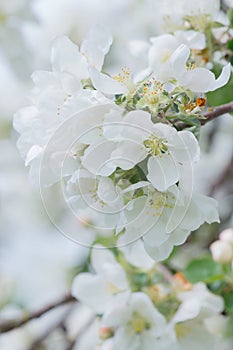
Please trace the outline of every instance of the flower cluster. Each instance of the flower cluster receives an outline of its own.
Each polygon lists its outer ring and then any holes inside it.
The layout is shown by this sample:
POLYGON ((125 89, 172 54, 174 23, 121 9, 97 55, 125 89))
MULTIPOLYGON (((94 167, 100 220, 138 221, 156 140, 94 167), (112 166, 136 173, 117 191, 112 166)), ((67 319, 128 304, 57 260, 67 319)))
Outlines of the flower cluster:
MULTIPOLYGON (((82 7, 89 14, 88 1, 62 1, 57 6, 64 9, 64 18, 58 15, 59 36, 68 17, 67 7, 76 9, 67 29, 74 42, 65 35, 56 37, 51 44, 50 70, 37 70, 32 74, 33 88, 29 96, 30 104, 14 113, 14 129, 20 134, 17 145, 28 169, 31 182, 39 188, 44 207, 53 224, 67 237, 81 245, 77 265, 70 272, 74 279, 68 295, 55 306, 77 301, 77 310, 72 304, 70 317, 65 316, 55 327, 62 329, 65 347, 78 349, 125 350, 171 350, 222 348, 223 329, 218 332, 222 318, 226 330, 232 319, 233 275, 233 234, 231 229, 223 231, 214 243, 216 225, 206 225, 220 222, 216 200, 210 197, 226 178, 229 169, 230 141, 226 139, 225 130, 228 124, 203 129, 207 152, 211 148, 215 162, 211 163, 201 155, 202 140, 198 143, 202 125, 224 113, 233 111, 232 98, 228 96, 232 82, 233 42, 233 11, 220 11, 220 0, 212 0, 188 2, 184 0, 166 0, 159 2, 133 0, 128 3, 116 1, 111 5, 120 15, 115 17, 111 29, 116 28, 116 18, 124 17, 123 29, 127 20, 124 11, 132 12, 134 7, 143 15, 140 10, 149 6, 159 11, 152 11, 154 35, 146 39, 148 33, 152 34, 150 19, 145 15, 139 40, 131 40, 134 27, 124 34, 124 44, 120 47, 121 35, 114 38, 104 25, 93 25, 82 40, 82 21, 75 27, 76 16, 82 17, 82 7), (202 179, 201 193, 197 192, 198 169, 202 179), (133 57, 129 59, 129 52, 120 52, 119 47, 128 48, 133 57), (77 325, 78 332, 71 334, 77 325), (220 133, 221 142, 215 138, 220 133), (224 159, 219 163, 218 155, 224 159), (203 172, 199 168, 203 162, 203 172)), ((1 20, 7 24, 6 18, 31 6, 28 0, 12 1, 12 11, 1 20)), ((91 10, 101 18, 105 4, 97 1, 91 10)), ((230 213, 225 215, 223 226, 229 225, 230 213)), ((31 319, 30 314, 25 321, 13 323, 10 329, 31 319)), ((109 25, 114 16, 110 14, 104 23, 109 25)), ((3 330, 9 328, 8 323, 3 322, 3 330)), ((42 61, 39 53, 34 63, 42 61)), ((230 1, 224 1, 221 6, 225 8, 230 1)), ((47 346, 42 338, 41 346, 47 346)), ((134 32, 135 38, 140 30, 134 32)))
POLYGON ((123 68, 121 73, 111 75, 102 72, 105 57, 112 43, 112 36, 102 27, 93 27, 79 48, 66 37, 57 38, 53 44, 51 56, 52 72, 40 71, 33 73, 32 79, 36 85, 31 95, 32 105, 19 110, 15 115, 14 126, 21 135, 18 142, 18 147, 25 160, 26 165, 30 165, 30 172, 33 182, 40 182, 40 186, 49 186, 64 178, 66 200, 75 216, 80 218, 80 211, 87 210, 89 218, 96 217, 95 227, 111 231, 117 245, 125 245, 142 237, 148 254, 156 260, 162 260, 168 257, 175 245, 182 244, 190 233, 205 222, 211 223, 218 220, 215 200, 193 192, 193 166, 198 161, 200 152, 198 142, 191 130, 180 130, 179 125, 200 127, 201 112, 207 102, 201 93, 215 90, 227 83, 230 75, 230 65, 225 66, 218 78, 205 67, 195 67, 195 56, 190 54, 190 49, 199 51, 201 56, 205 46, 205 35, 191 30, 181 31, 151 39, 151 44, 148 50, 148 68, 132 76, 128 69, 123 68))
MULTIPOLYGON (((202 346, 204 340, 205 347, 212 346, 216 340, 208 325, 212 317, 218 315, 223 309, 223 302, 221 297, 211 294, 203 283, 190 284, 181 273, 177 273, 168 283, 162 276, 158 268, 151 260, 147 267, 136 267, 127 261, 127 255, 118 252, 117 259, 111 251, 103 250, 99 246, 91 252, 91 262, 95 273, 81 273, 75 278, 72 288, 72 293, 78 300, 87 305, 100 317, 98 328, 99 337, 98 341, 102 349, 110 349, 114 350, 120 348, 125 350, 132 349, 149 349, 154 348, 164 350, 172 348, 179 349, 186 349, 188 344, 194 343, 195 347, 202 346)), ((141 255, 146 253, 141 250, 141 255)))

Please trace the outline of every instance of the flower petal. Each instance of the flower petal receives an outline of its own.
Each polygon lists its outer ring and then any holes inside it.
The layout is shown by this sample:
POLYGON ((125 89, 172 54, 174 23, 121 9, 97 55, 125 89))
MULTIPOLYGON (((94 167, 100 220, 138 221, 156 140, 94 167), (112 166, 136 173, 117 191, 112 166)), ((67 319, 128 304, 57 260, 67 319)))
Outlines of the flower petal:
POLYGON ((87 67, 87 63, 84 57, 80 53, 78 48, 67 36, 63 36, 56 39, 53 44, 51 52, 51 62, 54 70, 58 71, 63 72, 71 73, 79 79, 85 79, 89 77, 89 75, 87 67))
POLYGON ((187 45, 181 44, 174 52, 171 57, 170 60, 173 69, 174 75, 174 77, 182 77, 182 76, 186 71, 186 63, 189 57, 190 53, 190 50, 187 45))
POLYGON ((207 69, 203 68, 197 68, 186 72, 182 77, 178 79, 179 83, 185 87, 195 92, 205 92, 213 91, 225 85, 228 81, 230 77, 231 71, 231 66, 232 65, 228 64, 223 69, 219 77, 216 80, 214 73, 213 73, 207 69))
POLYGON ((151 182, 155 189, 162 192, 166 191, 169 187, 175 184, 179 179, 179 172, 176 164, 174 160, 171 156, 167 154, 164 154, 161 156, 150 157, 148 163, 148 173, 147 177, 150 182, 151 182))
POLYGON ((105 284, 103 278, 97 275, 93 275, 89 273, 81 273, 74 279, 71 290, 71 294, 76 298, 93 309, 98 313, 102 313, 106 304, 112 296, 108 291, 105 284))
POLYGON ((89 70, 90 76, 93 84, 96 89, 103 93, 108 94, 119 94, 126 93, 127 91, 127 87, 122 84, 107 75, 100 72, 95 68, 90 66, 89 70))
POLYGON ((94 67, 99 71, 102 69, 103 64, 105 56, 108 52, 113 41, 113 37, 112 36, 108 31, 107 29, 100 25, 95 25, 90 29, 82 43, 80 50, 82 54, 87 58, 88 64, 94 67))
POLYGON ((112 152, 115 148, 115 144, 112 142, 108 141, 104 141, 104 142, 94 145, 93 145, 86 150, 83 157, 81 159, 82 165, 87 169, 93 174, 96 175, 107 176, 111 175, 114 170, 115 170, 116 166, 111 160, 111 154, 112 152))

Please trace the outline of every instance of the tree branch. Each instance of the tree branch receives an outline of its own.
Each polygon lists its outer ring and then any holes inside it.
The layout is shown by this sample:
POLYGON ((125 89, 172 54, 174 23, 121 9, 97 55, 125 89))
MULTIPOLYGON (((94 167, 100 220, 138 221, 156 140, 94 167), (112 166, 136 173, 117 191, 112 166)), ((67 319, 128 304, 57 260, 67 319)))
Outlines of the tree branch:
POLYGON ((228 113, 233 112, 233 102, 231 102, 229 103, 215 107, 212 108, 211 111, 206 112, 204 115, 205 119, 202 119, 201 121, 202 126, 203 125, 212 120, 226 113, 228 113))
POLYGON ((230 8, 225 4, 223 0, 221 0, 221 2, 220 9, 225 13, 227 13, 230 8))
POLYGON ((92 325, 95 320, 95 316, 93 316, 86 322, 88 323, 84 324, 74 338, 73 340, 72 338, 66 348, 66 350, 72 350, 74 347, 80 336, 86 332, 88 328, 92 325))
POLYGON ((230 173, 230 172, 233 167, 233 154, 230 160, 226 165, 222 172, 211 187, 208 193, 209 196, 214 196, 215 193, 218 188, 220 188, 223 183, 230 173))
POLYGON ((9 331, 22 326, 23 325, 32 320, 40 317, 51 310, 52 310, 62 305, 72 302, 77 301, 71 294, 66 294, 63 298, 40 309, 30 313, 25 313, 20 319, 8 320, 0 320, 0 333, 8 332, 9 331))
POLYGON ((61 327, 66 319, 72 311, 74 306, 70 305, 69 306, 60 317, 61 318, 56 319, 54 323, 52 323, 40 337, 33 342, 28 350, 37 350, 43 343, 50 334, 58 328, 61 327))
MULTIPOLYGON (((229 103, 214 107, 210 107, 208 111, 209 112, 204 113, 203 116, 205 118, 201 119, 200 120, 200 124, 203 125, 204 125, 209 122, 226 113, 228 113, 233 112, 233 102, 231 102, 229 103)), ((174 125, 179 129, 177 130, 182 130, 189 127, 191 126, 187 124, 182 122, 178 122, 174 125)))

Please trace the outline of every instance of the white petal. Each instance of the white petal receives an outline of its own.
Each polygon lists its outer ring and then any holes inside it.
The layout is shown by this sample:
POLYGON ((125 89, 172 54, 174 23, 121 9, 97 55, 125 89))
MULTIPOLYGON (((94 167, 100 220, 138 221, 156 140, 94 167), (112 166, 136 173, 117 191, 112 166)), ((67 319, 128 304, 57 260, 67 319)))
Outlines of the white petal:
POLYGON ((162 123, 158 123, 154 125, 154 130, 156 134, 156 136, 163 138, 170 139, 172 137, 177 137, 177 130, 173 127, 169 125, 162 123))
POLYGON ((116 327, 123 326, 129 321, 130 317, 130 311, 128 307, 127 306, 128 301, 131 294, 130 294, 126 292, 114 296, 111 300, 111 301, 112 302, 107 305, 106 311, 103 316, 102 321, 103 325, 109 327, 116 327))
POLYGON ((188 71, 184 74, 182 78, 179 78, 179 83, 195 92, 204 92, 213 91, 225 85, 228 81, 230 77, 231 71, 231 66, 229 63, 228 65, 224 67, 219 77, 216 80, 214 73, 213 73, 207 69, 203 68, 198 68, 188 71))
POLYGON ((71 294, 76 298, 93 309, 98 313, 102 313, 106 304, 111 297, 106 288, 103 278, 97 275, 93 275, 89 273, 81 273, 74 279, 71 290, 71 294))
POLYGON ((144 146, 135 142, 131 141, 121 141, 111 155, 111 159, 114 160, 115 165, 122 169, 127 170, 132 168, 138 163, 142 161, 147 156, 147 152, 144 146))
POLYGON ((43 148, 41 146, 35 145, 33 146, 32 146, 27 154, 27 156, 25 162, 25 166, 28 166, 31 162, 31 161, 37 157, 42 154, 43 148))
POLYGON ((51 62, 54 69, 61 72, 66 72, 70 73, 74 75, 79 79, 83 79, 88 78, 89 74, 88 73, 87 64, 84 58, 80 53, 78 48, 67 36, 63 36, 56 39, 53 44, 51 52, 51 62))
POLYGON ((198 315, 200 311, 200 302, 199 304, 198 300, 192 299, 189 301, 183 302, 180 306, 178 310, 174 316, 172 320, 172 321, 176 323, 181 322, 192 319, 198 316, 198 315))
POLYGON ((113 40, 112 35, 108 32, 107 28, 103 28, 105 27, 98 25, 96 25, 92 27, 91 28, 83 41, 80 49, 81 53, 85 56, 88 62, 88 64, 94 67, 98 70, 100 71, 102 68, 105 56, 109 50, 111 45, 112 45, 113 40))
POLYGON ((179 340, 179 348, 180 350, 184 350, 188 349, 190 350, 203 349, 207 349, 218 350, 220 349, 217 344, 217 338, 212 334, 206 330, 204 326, 200 326, 200 324, 195 323, 197 324, 192 324, 188 330, 187 328, 187 335, 186 333, 181 336, 179 340))
POLYGON ((115 144, 109 141, 105 141, 96 145, 93 145, 86 150, 83 157, 81 159, 82 165, 87 169, 93 174, 95 175, 108 176, 112 174, 116 167, 114 163, 112 161, 111 155, 113 151, 115 148, 115 144))
POLYGON ((125 116, 123 120, 126 125, 127 128, 127 126, 130 128, 132 124, 133 129, 134 128, 144 132, 151 133, 154 127, 154 123, 152 122, 150 113, 140 110, 136 110, 134 111, 128 112, 125 116))
POLYGON ((217 201, 213 198, 206 196, 198 194, 197 193, 194 197, 194 199, 199 208, 202 213, 203 217, 203 220, 210 224, 214 222, 220 222, 219 219, 219 215, 217 209, 217 201))
POLYGON ((147 252, 155 262, 158 262, 164 260, 169 257, 173 249, 173 246, 169 240, 168 238, 168 240, 158 247, 152 246, 145 242, 145 248, 147 252))
POLYGON ((162 192, 167 190, 170 186, 174 185, 179 179, 179 174, 177 166, 175 162, 171 156, 167 154, 164 154, 161 156, 150 157, 148 163, 148 173, 147 177, 150 182, 151 182, 155 189, 162 192))
POLYGON ((181 165, 186 162, 196 162, 199 160, 200 156, 200 148, 197 140, 193 134, 194 133, 192 133, 188 131, 180 131, 173 137, 169 138, 169 149, 174 157, 174 158, 178 164, 178 161, 181 165))
POLYGON ((193 49, 202 50, 206 47, 206 41, 205 36, 204 34, 193 30, 181 31, 179 30, 174 33, 175 37, 177 38, 179 42, 184 44, 193 49))
POLYGON ((230 79, 231 71, 231 64, 229 63, 225 66, 224 66, 220 75, 214 83, 210 91, 213 91, 223 86, 228 83, 229 79, 230 79))
POLYGON ((131 185, 124 189, 121 193, 125 193, 136 190, 137 189, 144 187, 148 187, 150 184, 149 182, 145 181, 140 181, 136 183, 131 185))
POLYGON ((172 55, 170 59, 170 61, 172 65, 175 77, 179 77, 183 75, 186 71, 186 63, 189 57, 190 53, 190 49, 185 45, 183 44, 179 46, 172 55))
POLYGON ((132 243, 120 248, 120 250, 124 252, 125 257, 128 262, 134 266, 147 270, 151 269, 154 265, 154 261, 149 256, 146 252, 143 243, 140 239, 133 243, 132 243))
POLYGON ((109 203, 114 202, 118 199, 119 195, 113 181, 109 178, 103 177, 101 177, 99 181, 98 187, 98 191, 97 191, 99 198, 105 202, 105 203, 109 203))
POLYGON ((107 75, 100 72, 95 68, 90 66, 89 70, 90 76, 94 87, 99 91, 106 94, 122 94, 127 92, 127 90, 126 86, 120 83, 107 75))
POLYGON ((91 258, 92 264, 98 274, 104 278, 105 280, 110 282, 110 283, 121 291, 126 290, 128 287, 128 283, 127 281, 125 272, 123 268, 116 260, 114 256, 107 248, 103 249, 96 249, 94 248, 99 246, 95 246, 92 251, 92 254, 91 258))

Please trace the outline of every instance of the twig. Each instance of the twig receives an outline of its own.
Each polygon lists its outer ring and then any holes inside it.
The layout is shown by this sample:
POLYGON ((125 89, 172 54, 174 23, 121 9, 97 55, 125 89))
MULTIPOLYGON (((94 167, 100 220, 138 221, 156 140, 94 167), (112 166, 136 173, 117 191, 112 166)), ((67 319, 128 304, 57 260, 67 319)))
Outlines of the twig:
POLYGON ((227 13, 230 8, 225 4, 223 0, 221 0, 221 5, 220 9, 225 13, 227 13))
POLYGON ((205 119, 202 119, 201 121, 202 126, 203 125, 212 120, 226 113, 228 113, 233 112, 233 102, 232 102, 225 104, 215 107, 212 108, 212 110, 204 114, 205 119))
POLYGON ((165 279, 166 280, 170 283, 174 282, 173 281, 173 276, 172 274, 166 266, 159 263, 156 265, 159 271, 161 272, 165 279))
POLYGON ((213 196, 216 191, 223 183, 229 174, 231 170, 233 167, 233 154, 230 160, 225 167, 222 172, 211 187, 208 193, 209 196, 213 196))
POLYGON ((73 309, 73 306, 69 306, 62 314, 60 318, 56 319, 57 320, 53 323, 51 325, 40 337, 33 342, 28 350, 37 350, 38 348, 51 333, 56 329, 62 326, 64 322, 69 315, 73 309))
POLYGON ((70 340, 70 342, 66 348, 66 350, 72 350, 74 346, 78 340, 79 337, 91 326, 95 319, 95 315, 94 317, 91 317, 86 324, 83 325, 77 334, 74 338, 75 339, 70 340))
MULTIPOLYGON (((229 102, 231 103, 224 104, 216 107, 212 107, 211 110, 203 114, 204 119, 200 119, 200 124, 203 125, 226 113, 228 113, 233 112, 233 102, 229 102)), ((190 127, 191 126, 186 124, 186 123, 179 122, 174 125, 180 130, 182 130, 188 127, 190 127)))
POLYGON ((58 301, 57 301, 46 306, 36 311, 29 313, 25 313, 21 318, 12 320, 0 320, 0 333, 8 332, 9 331, 19 327, 23 325, 32 320, 40 317, 49 311, 62 305, 72 302, 76 301, 76 299, 70 294, 68 294, 58 301))

